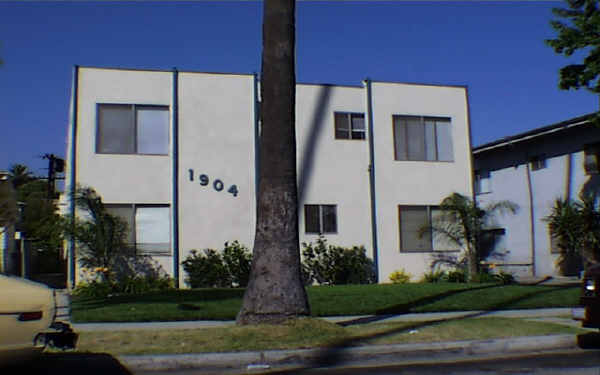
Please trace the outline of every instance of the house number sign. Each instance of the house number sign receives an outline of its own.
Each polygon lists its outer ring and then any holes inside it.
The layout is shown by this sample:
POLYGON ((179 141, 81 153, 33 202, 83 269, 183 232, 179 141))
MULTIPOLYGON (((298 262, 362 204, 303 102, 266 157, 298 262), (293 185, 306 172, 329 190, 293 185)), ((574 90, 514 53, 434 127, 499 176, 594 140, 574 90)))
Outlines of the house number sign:
MULTIPOLYGON (((196 177, 198 181, 201 186, 205 186, 212 185, 212 187, 215 191, 220 192, 224 190, 225 186, 224 182, 222 180, 218 179, 213 180, 211 185, 211 180, 207 174, 201 174, 196 177)), ((238 194, 238 190, 235 184, 228 188, 227 192, 231 194, 236 198, 238 194)), ((195 175, 193 169, 189 169, 189 180, 193 183, 195 180, 195 175)))

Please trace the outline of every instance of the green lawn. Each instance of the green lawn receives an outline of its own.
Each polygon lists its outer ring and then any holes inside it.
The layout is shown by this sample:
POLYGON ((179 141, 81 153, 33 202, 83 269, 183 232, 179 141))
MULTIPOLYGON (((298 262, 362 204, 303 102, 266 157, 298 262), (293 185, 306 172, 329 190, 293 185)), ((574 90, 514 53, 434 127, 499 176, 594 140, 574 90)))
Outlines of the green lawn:
MULTIPOLYGON (((413 312, 425 312, 475 310, 494 310, 563 307, 577 306, 580 290, 579 286, 538 286, 481 284, 433 283, 413 283, 405 284, 326 286, 316 286, 307 288, 311 308, 313 316, 322 316, 384 314, 399 314, 413 312)), ((93 299, 72 297, 72 321, 77 322, 175 321, 180 320, 229 320, 234 319, 241 306, 244 289, 196 289, 194 290, 174 290, 168 292, 129 296, 118 296, 102 299, 93 299)))
POLYGON ((112 355, 171 354, 211 352, 227 352, 261 350, 352 346, 359 345, 436 342, 511 337, 585 333, 582 329, 568 327, 556 324, 505 318, 490 317, 486 318, 455 319, 435 324, 424 322, 397 322, 374 324, 363 324, 345 327, 317 319, 299 319, 275 326, 234 326, 185 330, 162 329, 158 330, 81 332, 77 351, 82 352, 108 353, 112 355))

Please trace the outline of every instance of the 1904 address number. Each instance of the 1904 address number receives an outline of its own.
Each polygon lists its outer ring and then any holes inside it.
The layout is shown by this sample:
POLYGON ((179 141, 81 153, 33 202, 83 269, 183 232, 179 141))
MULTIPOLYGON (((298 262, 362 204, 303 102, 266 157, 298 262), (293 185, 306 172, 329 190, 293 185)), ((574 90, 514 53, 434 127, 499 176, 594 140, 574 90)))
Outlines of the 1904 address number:
MULTIPOLYGON (((225 185, 223 181, 219 179, 215 179, 212 183, 212 188, 218 192, 224 191, 225 185)), ((210 183, 210 179, 208 175, 204 174, 201 174, 197 176, 200 186, 208 186, 210 183)), ((231 194, 236 198, 238 194, 238 187, 234 184, 228 188, 227 192, 231 194)), ((195 178, 194 169, 188 169, 190 182, 194 182, 195 178)))

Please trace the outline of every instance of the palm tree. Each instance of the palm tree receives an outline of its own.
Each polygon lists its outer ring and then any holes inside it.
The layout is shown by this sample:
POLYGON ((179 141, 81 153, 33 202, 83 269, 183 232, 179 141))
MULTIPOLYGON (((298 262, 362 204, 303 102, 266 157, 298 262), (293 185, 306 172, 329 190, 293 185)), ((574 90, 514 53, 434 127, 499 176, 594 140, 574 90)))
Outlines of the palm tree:
POLYGON ((10 177, 15 188, 16 189, 34 179, 32 172, 28 170, 28 167, 22 164, 13 164, 9 170, 10 177))
POLYGON ((558 198, 555 201, 550 214, 544 219, 548 224, 551 236, 557 240, 557 244, 560 250, 560 254, 557 262, 561 270, 565 274, 570 274, 577 270, 581 265, 581 259, 586 270, 591 263, 597 262, 600 257, 600 214, 595 208, 595 203, 593 197, 581 194, 580 201, 558 198))
POLYGON ((498 213, 516 213, 518 206, 510 201, 493 202, 484 208, 479 207, 477 202, 458 193, 453 193, 443 199, 440 205, 440 214, 432 218, 431 225, 422 227, 419 232, 421 236, 428 232, 444 241, 463 249, 468 267, 469 281, 478 274, 480 261, 483 253, 481 242, 485 230, 494 216, 498 213))
POLYGON ((295 0, 265 0, 264 5, 261 92, 262 104, 260 114, 262 129, 260 147, 260 163, 256 229, 251 272, 242 307, 237 317, 238 324, 279 323, 296 316, 309 315, 308 299, 301 279, 299 239, 298 230, 295 119, 295 0))

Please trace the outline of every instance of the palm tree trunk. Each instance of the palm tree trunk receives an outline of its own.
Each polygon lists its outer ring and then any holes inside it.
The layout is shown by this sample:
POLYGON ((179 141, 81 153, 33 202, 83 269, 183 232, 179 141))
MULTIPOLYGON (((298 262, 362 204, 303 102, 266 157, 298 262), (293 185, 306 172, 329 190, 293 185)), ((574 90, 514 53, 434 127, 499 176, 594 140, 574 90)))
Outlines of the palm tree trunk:
POLYGON ((260 114, 262 129, 260 147, 260 174, 257 213, 257 220, 251 272, 242 307, 237 317, 237 324, 279 323, 293 317, 309 314, 308 300, 300 275, 300 258, 298 228, 296 162, 295 116, 295 0, 265 0, 264 4, 263 45, 261 89, 262 104, 260 114))

